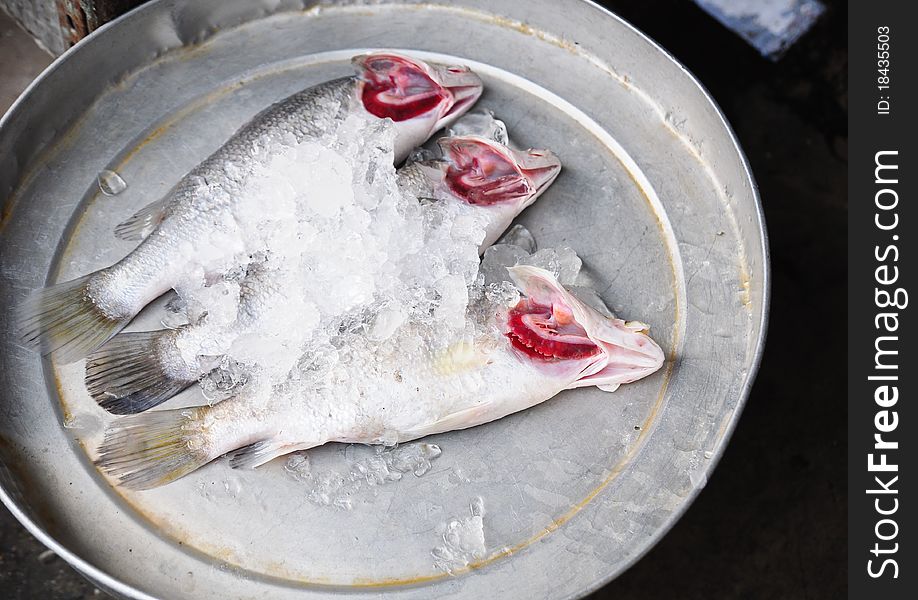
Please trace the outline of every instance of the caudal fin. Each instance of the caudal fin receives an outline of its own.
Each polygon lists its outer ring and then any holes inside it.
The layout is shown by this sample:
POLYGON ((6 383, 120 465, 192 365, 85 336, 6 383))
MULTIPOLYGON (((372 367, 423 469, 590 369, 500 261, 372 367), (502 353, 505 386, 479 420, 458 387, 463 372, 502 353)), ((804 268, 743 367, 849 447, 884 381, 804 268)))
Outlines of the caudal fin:
POLYGON ((68 363, 77 361, 115 335, 129 322, 131 317, 120 319, 108 317, 93 300, 88 291, 88 285, 98 273, 93 273, 74 280, 34 291, 18 308, 18 320, 21 339, 24 344, 46 354, 50 354, 59 362, 68 363))
POLYGON ((105 473, 119 480, 119 484, 129 489, 144 490, 167 484, 199 468, 213 459, 204 449, 203 434, 199 425, 205 408, 157 411, 120 418, 105 432, 104 439, 99 449, 99 457, 96 463, 105 473))
POLYGON ((114 414, 124 415, 143 412, 164 402, 188 387, 197 380, 192 373, 177 374, 164 363, 164 352, 168 351, 169 343, 176 334, 175 329, 145 332, 120 333, 87 357, 85 383, 90 394, 102 408, 114 414))

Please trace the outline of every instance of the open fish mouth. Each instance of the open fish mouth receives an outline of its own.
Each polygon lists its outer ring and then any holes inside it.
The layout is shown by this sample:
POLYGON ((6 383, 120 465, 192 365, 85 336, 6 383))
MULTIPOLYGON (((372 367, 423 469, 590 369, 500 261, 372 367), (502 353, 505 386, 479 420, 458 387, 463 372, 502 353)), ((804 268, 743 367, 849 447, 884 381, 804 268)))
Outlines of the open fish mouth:
POLYGON ((524 298, 508 312, 507 335, 514 347, 532 358, 548 360, 564 360, 585 358, 599 354, 602 350, 590 339, 586 332, 573 318, 568 308, 560 304, 548 305, 542 304, 529 298, 524 298))
POLYGON ((464 113, 481 95, 483 88, 481 80, 467 67, 461 66, 430 64, 401 54, 380 52, 355 57, 353 61, 363 82, 361 98, 367 111, 380 118, 390 118, 397 122, 424 116, 435 111, 439 112, 436 128, 447 126, 464 113))
POLYGON ((508 313, 508 337, 515 348, 529 358, 542 360, 548 359, 556 362, 592 358, 576 380, 569 387, 597 386, 606 390, 613 390, 621 384, 638 380, 651 374, 661 367, 665 358, 662 350, 647 334, 648 325, 604 316, 569 293, 548 271, 536 267, 520 265, 508 269, 517 287, 527 296, 508 313))
POLYGON ((560 172, 561 164, 557 157, 547 150, 516 151, 484 137, 470 136, 443 138, 438 142, 448 165, 445 177, 446 184, 455 195, 474 205, 495 205, 523 199, 533 200, 552 183, 560 172))

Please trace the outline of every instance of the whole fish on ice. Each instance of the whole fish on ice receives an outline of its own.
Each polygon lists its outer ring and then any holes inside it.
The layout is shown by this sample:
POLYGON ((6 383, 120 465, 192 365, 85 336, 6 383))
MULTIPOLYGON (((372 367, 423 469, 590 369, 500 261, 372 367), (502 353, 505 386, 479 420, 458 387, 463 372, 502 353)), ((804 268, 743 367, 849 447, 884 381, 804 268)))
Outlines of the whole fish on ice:
POLYGON ((241 203, 257 201, 246 194, 249 185, 263 175, 273 156, 291 144, 319 137, 354 113, 395 122, 394 157, 399 161, 437 130, 452 123, 475 102, 483 90, 479 78, 465 67, 439 65, 392 53, 372 53, 353 60, 360 74, 323 83, 299 92, 261 112, 212 155, 186 175, 162 200, 149 206, 124 223, 117 232, 124 238, 144 240, 132 253, 114 265, 72 281, 37 291, 20 307, 19 323, 23 342, 66 363, 86 356, 127 325, 142 308, 194 271, 224 270, 233 257, 259 251, 256 238, 238 220, 241 203))
POLYGON ((525 296, 514 307, 498 309, 491 327, 480 327, 478 336, 439 340, 435 331, 413 331, 379 345, 360 337, 350 339, 350 359, 340 362, 327 376, 324 384, 299 385, 295 380, 272 386, 248 385, 240 395, 211 406, 149 412, 120 418, 106 432, 96 464, 127 488, 146 489, 169 483, 220 456, 235 451, 231 465, 255 467, 283 454, 334 442, 390 445, 438 433, 480 425, 541 403, 565 389, 595 385, 608 391, 653 373, 663 364, 664 356, 659 346, 646 334, 646 325, 603 316, 565 290, 549 272, 530 266, 511 267, 511 277, 525 296))
MULTIPOLYGON (((322 289, 288 289, 279 284, 277 268, 261 267, 252 268, 240 285, 238 318, 228 325, 207 318, 180 328, 145 332, 120 333, 87 357, 86 382, 88 391, 103 408, 115 414, 138 413, 158 405, 194 383, 216 366, 224 355, 242 360, 230 350, 236 339, 250 343, 255 335, 285 347, 287 353, 299 353, 302 349, 295 346, 297 336, 285 336, 290 327, 272 327, 271 323, 282 323, 275 314, 304 314, 312 295, 328 293, 322 289), (190 354, 188 348, 201 349, 190 354)), ((478 249, 482 251, 502 234, 516 216, 539 197, 554 181, 560 170, 560 162, 549 150, 518 151, 487 137, 476 135, 444 137, 439 142, 443 157, 408 164, 398 170, 397 185, 413 197, 466 205, 484 219, 484 238, 478 249)), ((338 272, 339 277, 350 277, 349 272, 338 272)), ((308 326, 299 318, 296 327, 308 326)), ((429 261, 429 253, 421 253, 429 261)))

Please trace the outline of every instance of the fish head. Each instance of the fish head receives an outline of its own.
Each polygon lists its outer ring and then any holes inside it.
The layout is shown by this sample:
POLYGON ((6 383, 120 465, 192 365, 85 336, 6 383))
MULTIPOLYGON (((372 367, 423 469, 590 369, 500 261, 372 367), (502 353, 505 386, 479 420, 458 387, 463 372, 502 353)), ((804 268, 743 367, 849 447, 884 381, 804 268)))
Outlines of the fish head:
POLYGON ((524 151, 515 150, 485 137, 474 135, 441 138, 438 142, 442 152, 445 165, 444 180, 453 195, 471 205, 480 206, 513 205, 520 211, 534 202, 551 184, 560 172, 561 164, 557 157, 549 150, 531 149, 524 151))
POLYGON ((467 67, 458 65, 444 65, 427 62, 401 54, 386 52, 377 52, 355 57, 354 62, 359 74, 359 95, 364 108, 371 114, 380 118, 389 118, 395 123, 397 134, 395 154, 397 162, 403 160, 413 148, 421 144, 439 129, 452 123, 469 109, 481 95, 483 88, 480 78, 467 67))
POLYGON ((658 370, 664 362, 663 350, 647 335, 647 325, 604 316, 581 301, 563 287, 550 272, 536 267, 522 265, 509 268, 511 278, 525 296, 507 313, 506 334, 520 359, 528 361, 538 369, 567 380, 566 389, 596 385, 604 390, 613 391, 621 384, 636 381, 658 370))
POLYGON ((438 142, 443 155, 441 163, 442 181, 451 196, 470 205, 488 210, 489 214, 486 236, 482 244, 482 250, 494 243, 520 213, 534 202, 556 180, 561 168, 560 160, 551 152, 543 149, 515 150, 486 137, 468 135, 443 138, 438 142))

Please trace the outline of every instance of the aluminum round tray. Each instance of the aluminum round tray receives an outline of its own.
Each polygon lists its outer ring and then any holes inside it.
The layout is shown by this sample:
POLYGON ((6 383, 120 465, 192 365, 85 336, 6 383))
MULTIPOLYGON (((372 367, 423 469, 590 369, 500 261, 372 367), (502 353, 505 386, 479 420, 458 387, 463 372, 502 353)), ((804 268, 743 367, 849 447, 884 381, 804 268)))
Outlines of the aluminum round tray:
MULTIPOLYGON (((654 43, 612 14, 582 0, 419 2, 390 1, 325 3, 158 0, 99 30, 53 64, 0 122, 0 300, 0 497, 38 538, 103 588, 128 598, 266 598, 372 597, 411 598, 572 598, 589 592, 623 571, 660 539, 704 485, 736 421, 759 360, 767 312, 767 252, 761 212, 748 166, 720 112, 696 80, 654 43), (647 322, 670 358, 658 374, 608 395, 593 388, 566 392, 536 408, 479 428, 435 437, 443 452, 426 475, 352 490, 350 509, 317 503, 308 483, 288 476, 282 459, 255 471, 233 471, 223 459, 171 485, 135 494, 113 487, 91 464, 99 429, 109 417, 87 397, 81 364, 55 365, 15 344, 11 308, 32 289, 110 264, 132 249, 112 236, 113 225, 164 192, 261 108, 305 86, 350 72, 349 57, 369 48, 390 48, 470 65, 482 76, 487 90, 480 103, 505 120, 518 143, 552 148, 566 167, 553 188, 521 217, 543 247, 570 245, 579 253, 594 284, 617 314, 647 322), (486 551, 448 573, 433 563, 448 521, 469 517, 470 504, 481 504, 486 551), (120 173, 128 189, 115 197, 100 194, 96 175, 106 168, 120 173)), ((330 444, 308 454, 313 469, 343 473, 374 450, 330 444)), ((152 306, 131 327, 155 328, 162 306, 152 306)), ((202 403, 200 392, 193 389, 171 403, 202 403)))

